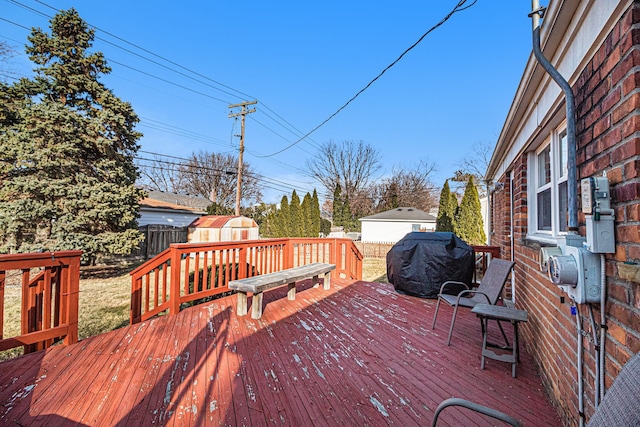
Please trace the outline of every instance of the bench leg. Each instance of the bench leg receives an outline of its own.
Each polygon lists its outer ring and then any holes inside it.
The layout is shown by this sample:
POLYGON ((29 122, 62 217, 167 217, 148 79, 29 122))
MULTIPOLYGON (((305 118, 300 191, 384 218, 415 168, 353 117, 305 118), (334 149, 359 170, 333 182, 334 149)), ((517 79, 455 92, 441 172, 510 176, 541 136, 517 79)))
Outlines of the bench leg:
POLYGON ((290 300, 295 300, 296 293, 295 282, 293 282, 288 284, 288 288, 287 299, 290 300))
POLYGON ((239 291, 237 294, 238 295, 237 310, 237 315, 239 316, 243 316, 247 314, 247 294, 248 293, 239 291))
POLYGON ((323 289, 325 290, 329 290, 330 288, 330 282, 331 272, 327 272, 324 276, 323 289))
POLYGON ((252 319, 260 319, 262 314, 262 306, 263 294, 264 293, 261 292, 253 294, 251 310, 251 315, 252 319))

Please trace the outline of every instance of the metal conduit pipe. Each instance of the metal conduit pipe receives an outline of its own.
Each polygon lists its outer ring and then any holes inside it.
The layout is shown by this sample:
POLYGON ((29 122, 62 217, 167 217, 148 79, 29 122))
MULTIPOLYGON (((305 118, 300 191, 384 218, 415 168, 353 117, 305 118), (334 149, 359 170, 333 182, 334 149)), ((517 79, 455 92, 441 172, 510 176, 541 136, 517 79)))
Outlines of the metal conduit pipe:
POLYGON ((579 423, 580 427, 584 427, 585 417, 584 411, 583 384, 583 362, 582 358, 583 352, 583 335, 581 315, 577 305, 573 305, 572 308, 575 309, 575 313, 577 330, 577 352, 578 392, 578 401, 579 423))
POLYGON ((594 363, 595 367, 595 380, 594 401, 594 405, 596 408, 599 404, 600 391, 600 375, 599 370, 600 366, 599 359, 599 352, 600 348, 598 335, 596 326, 595 317, 593 310, 593 305, 589 303, 588 307, 589 311, 592 336, 593 343, 594 343, 596 363, 594 363))
POLYGON ((606 391, 605 374, 605 347, 607 326, 606 323, 606 262, 605 255, 601 253, 601 294, 600 309, 601 317, 600 332, 599 361, 597 362, 599 365, 599 384, 600 402, 602 402, 606 391))
POLYGON ((572 234, 577 234, 578 229, 577 190, 576 143, 575 102, 573 92, 571 87, 561 74, 554 68, 541 51, 540 42, 540 21, 546 9, 540 6, 538 0, 532 0, 532 12, 528 15, 532 17, 533 29, 533 51, 536 58, 540 64, 544 69, 562 89, 565 95, 567 127, 567 154, 568 170, 567 179, 568 213, 568 232, 572 234))

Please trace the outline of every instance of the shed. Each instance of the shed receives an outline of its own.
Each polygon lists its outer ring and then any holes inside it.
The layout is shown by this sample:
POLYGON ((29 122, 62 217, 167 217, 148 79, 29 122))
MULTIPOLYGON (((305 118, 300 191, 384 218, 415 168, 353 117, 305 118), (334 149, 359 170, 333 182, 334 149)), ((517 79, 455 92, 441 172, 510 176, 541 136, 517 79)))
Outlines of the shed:
POLYGON ((254 240, 259 238, 259 228, 257 224, 253 219, 242 216, 227 216, 210 215, 203 216, 193 221, 188 228, 188 243, 212 242, 231 241, 254 240))
POLYGON ((400 207, 366 217, 360 218, 362 235, 360 239, 364 242, 390 242, 394 243, 400 240, 408 233, 419 231, 434 231, 436 224, 436 217, 419 209, 408 207, 400 207))

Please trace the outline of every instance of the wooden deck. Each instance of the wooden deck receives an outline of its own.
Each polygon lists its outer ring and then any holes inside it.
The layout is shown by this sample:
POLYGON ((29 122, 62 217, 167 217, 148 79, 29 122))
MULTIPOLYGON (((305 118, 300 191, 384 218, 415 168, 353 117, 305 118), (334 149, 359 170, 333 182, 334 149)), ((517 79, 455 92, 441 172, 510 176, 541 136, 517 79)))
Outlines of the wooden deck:
MULTIPOLYGON (((243 425, 252 426, 271 425, 314 426, 320 425, 397 426, 430 425, 436 405, 450 396, 467 398, 502 410, 532 426, 561 425, 545 395, 528 354, 524 351, 515 378, 511 378, 511 364, 488 360, 486 370, 480 370, 481 331, 478 319, 467 310, 460 314, 450 348, 446 344, 448 324, 452 310, 442 306, 436 331, 430 329, 435 302, 396 294, 391 285, 361 282, 352 283, 333 279, 331 291, 302 285, 294 302, 286 300, 286 286, 266 293, 263 319, 235 316, 236 296, 231 296, 188 309, 177 315, 162 317, 87 339, 68 347, 58 346, 0 364, 0 425, 243 425)), ((448 409, 441 418, 441 425, 492 425, 473 413, 448 409)))

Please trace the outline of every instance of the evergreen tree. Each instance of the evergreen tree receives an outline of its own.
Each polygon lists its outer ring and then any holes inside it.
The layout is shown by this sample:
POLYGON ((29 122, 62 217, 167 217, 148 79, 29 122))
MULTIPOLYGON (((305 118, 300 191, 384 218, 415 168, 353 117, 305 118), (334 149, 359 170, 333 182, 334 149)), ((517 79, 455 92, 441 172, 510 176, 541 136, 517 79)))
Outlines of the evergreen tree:
POLYGON ((324 236, 328 236, 331 231, 331 226, 332 226, 331 222, 327 219, 321 218, 320 221, 320 231, 324 236))
POLYGON ((208 215, 234 215, 236 211, 232 208, 224 206, 215 202, 214 202, 209 206, 207 207, 206 211, 208 215))
POLYGON ((303 199, 301 206, 301 215, 302 219, 301 230, 301 237, 317 237, 312 235, 312 229, 311 206, 311 195, 308 193, 306 193, 303 199))
POLYGON ((299 196, 297 194, 295 190, 294 190, 291 197, 291 201, 289 207, 289 219, 290 233, 288 237, 298 237, 302 236, 302 231, 303 219, 299 196))
POLYGON ((139 121, 130 104, 119 99, 99 81, 99 77, 111 71, 102 54, 89 52, 94 39, 94 30, 89 28, 74 9, 57 13, 51 22, 51 35, 34 28, 26 52, 36 65, 34 80, 24 78, 10 85, 0 84, 0 213, 0 252, 24 252, 40 250, 82 249, 85 253, 85 261, 101 253, 126 254, 138 246, 143 237, 137 229, 138 203, 145 194, 134 186, 138 174, 133 159, 139 147, 137 142, 141 135, 133 129, 139 121))
POLYGON ((455 212, 457 208, 457 200, 451 191, 447 180, 446 180, 440 195, 439 208, 436 223, 436 231, 450 232, 454 232, 454 224, 455 212))
POLYGON ((314 188, 313 194, 311 200, 311 214, 310 212, 311 220, 311 226, 310 237, 318 237, 321 230, 321 212, 317 192, 314 188))
POLYGON ((287 196, 283 196, 281 200, 280 208, 278 212, 276 224, 276 232, 274 237, 286 237, 290 236, 291 229, 290 225, 291 221, 289 204, 288 201, 287 196))
POLYGON ((343 209, 342 210, 344 231, 347 232, 355 231, 359 231, 359 222, 351 210, 351 206, 348 197, 344 201, 343 209))
POLYGON ((472 178, 470 176, 461 202, 456 217, 456 234, 467 243, 471 245, 482 245, 486 243, 486 236, 484 230, 481 212, 481 206, 477 189, 472 178))

